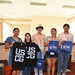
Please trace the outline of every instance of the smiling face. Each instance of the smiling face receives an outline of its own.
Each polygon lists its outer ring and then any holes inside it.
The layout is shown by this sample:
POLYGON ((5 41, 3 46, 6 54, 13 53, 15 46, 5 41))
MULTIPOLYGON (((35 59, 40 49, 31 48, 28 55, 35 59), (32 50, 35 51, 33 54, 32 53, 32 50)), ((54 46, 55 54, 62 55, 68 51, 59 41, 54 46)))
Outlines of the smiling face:
POLYGON ((32 42, 31 39, 31 34, 30 33, 26 33, 25 36, 24 42, 32 42))
POLYGON ((40 33, 42 32, 42 28, 38 28, 37 30, 39 34, 40 33))
POLYGON ((56 36, 57 32, 55 28, 52 28, 51 30, 51 34, 52 36, 56 36))
POLYGON ((17 29, 16 28, 13 32, 14 36, 18 37, 16 36, 18 36, 20 31, 17 29))
POLYGON ((26 41, 29 42, 30 42, 30 38, 31 38, 29 34, 28 33, 25 37, 26 41))
POLYGON ((64 26, 64 28, 63 26, 64 32, 69 32, 69 27, 68 26, 64 26))

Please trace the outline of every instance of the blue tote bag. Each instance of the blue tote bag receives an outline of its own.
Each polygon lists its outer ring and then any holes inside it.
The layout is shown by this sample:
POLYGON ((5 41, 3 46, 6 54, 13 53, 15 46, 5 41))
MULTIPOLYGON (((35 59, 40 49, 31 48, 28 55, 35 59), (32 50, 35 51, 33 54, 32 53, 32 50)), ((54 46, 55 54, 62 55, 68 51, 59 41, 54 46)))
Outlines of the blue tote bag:
POLYGON ((37 66, 33 67, 35 68, 40 69, 42 70, 44 67, 44 59, 41 58, 41 53, 40 51, 40 55, 37 59, 37 66))
POLYGON ((71 53, 72 51, 72 42, 70 41, 64 41, 64 43, 63 43, 61 48, 62 52, 67 52, 71 53))
POLYGON ((50 41, 48 47, 48 52, 56 52, 57 54, 59 46, 59 42, 57 41, 50 41))
POLYGON ((37 66, 33 67, 35 68, 40 69, 42 70, 44 67, 44 59, 40 59, 42 58, 38 59, 37 60, 37 66))

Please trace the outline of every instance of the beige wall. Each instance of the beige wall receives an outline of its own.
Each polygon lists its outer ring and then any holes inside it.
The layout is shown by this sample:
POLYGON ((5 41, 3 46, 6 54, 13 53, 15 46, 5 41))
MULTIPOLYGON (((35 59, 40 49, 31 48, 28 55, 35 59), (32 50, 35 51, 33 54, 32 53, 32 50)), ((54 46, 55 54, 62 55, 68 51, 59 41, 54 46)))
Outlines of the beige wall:
POLYGON ((3 33, 2 26, 2 22, 0 22, 0 42, 3 42, 3 33))
POLYGON ((50 29, 54 27, 56 28, 58 32, 56 33, 58 34, 62 32, 63 32, 63 27, 62 27, 64 23, 67 23, 67 19, 62 17, 51 17, 39 16, 36 16, 32 17, 31 27, 30 31, 32 35, 33 34, 36 32, 36 29, 35 29, 38 24, 42 24, 44 28, 43 33, 47 35, 47 36, 50 35, 50 29))

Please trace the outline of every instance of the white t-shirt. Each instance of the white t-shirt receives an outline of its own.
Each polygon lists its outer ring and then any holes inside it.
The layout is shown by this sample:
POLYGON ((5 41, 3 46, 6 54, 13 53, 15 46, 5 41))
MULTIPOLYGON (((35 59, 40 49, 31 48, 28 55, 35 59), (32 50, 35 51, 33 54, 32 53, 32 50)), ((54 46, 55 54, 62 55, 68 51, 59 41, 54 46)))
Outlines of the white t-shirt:
POLYGON ((44 44, 46 37, 44 34, 39 35, 38 33, 34 34, 32 37, 32 41, 34 42, 40 47, 41 51, 44 51, 44 44))
POLYGON ((59 40, 62 41, 72 41, 73 43, 73 35, 70 33, 66 34, 64 33, 60 33, 58 36, 59 40))
POLYGON ((60 49, 62 46, 61 42, 64 41, 72 41, 73 43, 73 35, 70 33, 66 34, 63 32, 64 33, 60 33, 58 36, 58 37, 60 41, 59 40, 60 45, 60 49))

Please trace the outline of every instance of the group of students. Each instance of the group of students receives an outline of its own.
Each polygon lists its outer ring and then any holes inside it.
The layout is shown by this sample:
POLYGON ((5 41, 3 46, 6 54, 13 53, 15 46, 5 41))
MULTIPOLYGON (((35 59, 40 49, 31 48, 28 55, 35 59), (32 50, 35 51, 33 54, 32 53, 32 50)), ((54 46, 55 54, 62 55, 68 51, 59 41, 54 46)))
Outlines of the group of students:
MULTIPOLYGON (((6 49, 10 48, 9 59, 9 65, 13 66, 12 65, 12 63, 13 59, 12 61, 13 51, 13 44, 16 42, 22 42, 28 45, 29 47, 31 42, 32 45, 33 43, 34 42, 37 46, 38 44, 39 49, 40 47, 41 54, 40 56, 40 52, 37 52, 37 57, 41 56, 39 57, 43 59, 44 59, 44 55, 46 57, 47 63, 48 64, 47 67, 47 74, 50 75, 54 75, 55 73, 55 65, 57 58, 58 60, 57 71, 57 75, 61 75, 61 71, 62 71, 62 75, 66 75, 66 71, 69 60, 70 54, 70 52, 63 52, 61 51, 61 47, 65 40, 66 41, 71 41, 73 44, 73 35, 70 33, 69 32, 70 27, 69 24, 64 24, 63 26, 64 32, 60 33, 57 38, 57 32, 56 28, 52 28, 51 31, 51 36, 46 37, 42 32, 43 28, 44 29, 42 25, 39 24, 36 28, 37 32, 38 33, 35 33, 31 38, 31 34, 30 33, 26 33, 25 36, 24 41, 20 40, 22 39, 18 37, 20 30, 18 28, 14 28, 13 31, 13 36, 9 37, 5 40, 5 47, 6 49), (58 41, 59 43, 59 48, 57 53, 53 52, 48 52, 48 46, 50 42, 51 41, 58 41)), ((29 67, 25 67, 22 71, 22 75, 30 75, 30 67, 28 66, 29 67)), ((34 71, 35 75, 43 75, 43 70, 41 69, 34 68, 34 71)), ((12 75, 20 75, 21 70, 13 70, 12 73, 12 75)), ((31 62, 30 63, 31 65, 31 62)))

